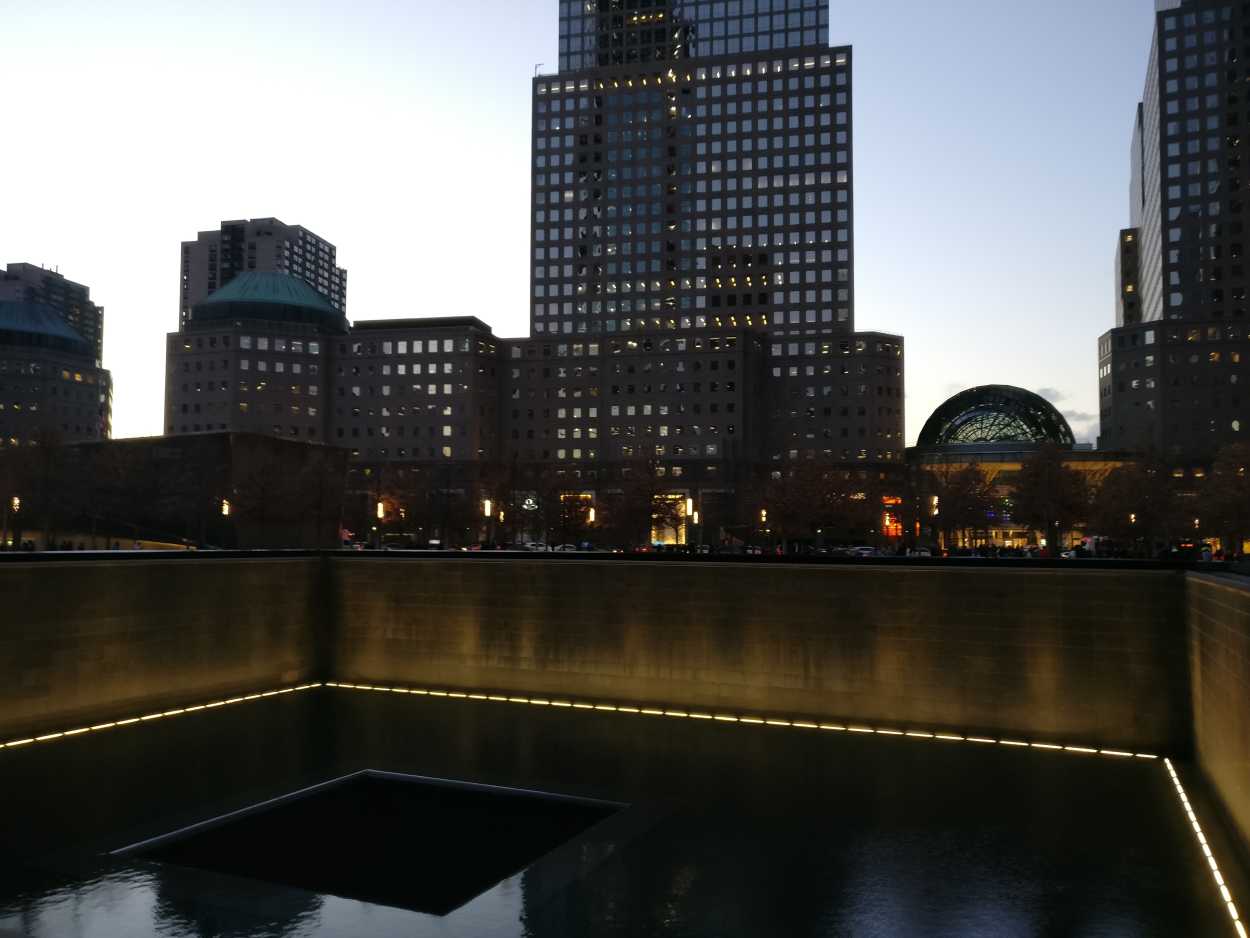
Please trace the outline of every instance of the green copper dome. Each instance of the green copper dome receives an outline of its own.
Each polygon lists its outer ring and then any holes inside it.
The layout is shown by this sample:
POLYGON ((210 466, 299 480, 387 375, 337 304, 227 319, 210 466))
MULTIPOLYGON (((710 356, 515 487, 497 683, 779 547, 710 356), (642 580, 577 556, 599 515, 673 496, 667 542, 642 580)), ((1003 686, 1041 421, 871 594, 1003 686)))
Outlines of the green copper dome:
POLYGON ((921 431, 918 442, 919 447, 960 446, 1008 443, 1030 445, 1055 444, 1065 447, 1072 447, 1075 439, 1068 423, 1055 407, 1035 393, 1017 387, 998 385, 970 388, 949 399, 934 412, 921 431))
POLYGON ((345 316, 334 308, 326 298, 306 282, 289 274, 270 272, 247 272, 238 275, 193 308, 191 320, 199 323, 226 320, 260 320, 280 322, 297 322, 317 326, 328 332, 347 333, 348 327, 345 316))
POLYGON ((90 345, 51 308, 39 304, 26 302, 0 301, 0 345, 7 344, 23 346, 48 348, 87 358, 94 357, 90 345))

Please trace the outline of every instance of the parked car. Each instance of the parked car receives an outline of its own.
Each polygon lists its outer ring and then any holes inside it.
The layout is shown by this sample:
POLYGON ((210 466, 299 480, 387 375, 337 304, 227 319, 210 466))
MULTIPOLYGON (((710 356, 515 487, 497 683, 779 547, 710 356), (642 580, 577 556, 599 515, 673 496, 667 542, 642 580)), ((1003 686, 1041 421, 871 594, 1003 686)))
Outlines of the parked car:
POLYGON ((576 544, 561 544, 553 548, 554 551, 565 552, 573 552, 581 550, 576 544))
POLYGON ((913 548, 908 551, 908 556, 913 557, 931 557, 932 555, 931 551, 928 548, 920 547, 918 548, 913 548))
POLYGON ((866 546, 858 546, 853 549, 853 556, 866 558, 871 557, 877 557, 881 556, 880 552, 876 547, 866 546))

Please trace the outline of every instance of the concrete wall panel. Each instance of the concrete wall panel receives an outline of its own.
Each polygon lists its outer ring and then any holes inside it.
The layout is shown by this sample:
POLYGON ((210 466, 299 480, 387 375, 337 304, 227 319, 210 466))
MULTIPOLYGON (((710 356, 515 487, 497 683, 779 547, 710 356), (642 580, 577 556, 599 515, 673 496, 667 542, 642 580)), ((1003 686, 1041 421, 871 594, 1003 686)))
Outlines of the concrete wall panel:
POLYGON ((1177 751, 1190 745, 1182 574, 1164 571, 958 569, 953 567, 796 566, 568 561, 408 560, 338 559, 339 624, 332 658, 340 680, 506 690, 597 699, 801 714, 884 724, 1019 734, 1028 738, 1177 751))
POLYGON ((1187 579, 1187 598, 1191 653, 1193 716, 1196 752, 1200 765, 1242 838, 1243 844, 1250 846, 1250 582, 1190 573, 1187 579))
POLYGON ((306 680, 315 668, 315 628, 323 611, 318 559, 181 560, 135 559, 121 561, 4 563, 0 571, 0 740, 40 729, 64 729, 78 720, 100 720, 170 703, 189 702, 244 690, 253 691, 306 680))

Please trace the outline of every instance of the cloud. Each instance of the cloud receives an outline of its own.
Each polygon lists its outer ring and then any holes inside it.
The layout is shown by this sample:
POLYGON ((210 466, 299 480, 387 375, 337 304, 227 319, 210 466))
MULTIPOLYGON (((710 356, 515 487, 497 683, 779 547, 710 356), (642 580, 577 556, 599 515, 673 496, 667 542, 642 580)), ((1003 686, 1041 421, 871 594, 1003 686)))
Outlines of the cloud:
POLYGON ((1098 419, 1098 415, 1079 411, 1070 410, 1068 411, 1062 411, 1063 416, 1071 423, 1089 423, 1098 419))
POLYGON ((1046 387, 1038 389, 1035 393, 1053 403, 1058 403, 1066 398, 1065 393, 1055 388, 1046 387))

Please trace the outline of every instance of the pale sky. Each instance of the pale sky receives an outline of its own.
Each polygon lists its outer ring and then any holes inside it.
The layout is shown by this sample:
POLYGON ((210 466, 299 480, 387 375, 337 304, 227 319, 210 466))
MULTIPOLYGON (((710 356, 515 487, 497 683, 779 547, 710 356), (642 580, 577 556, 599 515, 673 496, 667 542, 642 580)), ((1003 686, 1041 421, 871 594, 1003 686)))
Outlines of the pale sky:
MULTIPOLYGON (((0 141, 0 262, 39 262, 91 287, 93 299, 105 307, 105 364, 114 374, 114 436, 161 433, 165 333, 177 328, 179 243, 225 219, 272 216, 307 227, 334 243, 347 276, 350 319, 476 314, 504 337, 527 334, 530 80, 537 62, 555 69, 558 0, 375 0, 248 3, 241 0, 0 0, 0 87, 7 92, 0 141)), ((830 40, 855 47, 854 145, 857 329, 901 333, 906 337, 907 437, 913 443, 929 413, 950 394, 975 384, 1008 383, 1043 392, 1067 414, 1080 440, 1097 434, 1097 336, 1113 325, 1115 233, 1128 222, 1129 135, 1142 86, 1153 17, 1152 0, 946 0, 831 0, 830 40)))

